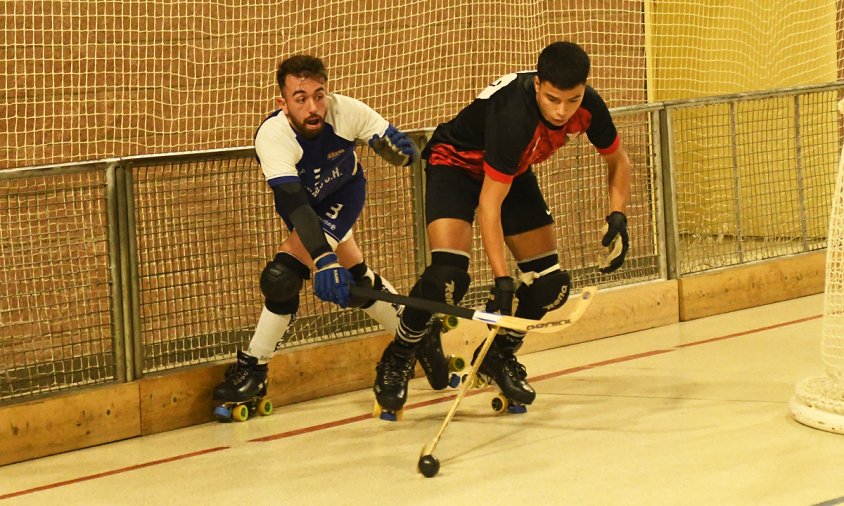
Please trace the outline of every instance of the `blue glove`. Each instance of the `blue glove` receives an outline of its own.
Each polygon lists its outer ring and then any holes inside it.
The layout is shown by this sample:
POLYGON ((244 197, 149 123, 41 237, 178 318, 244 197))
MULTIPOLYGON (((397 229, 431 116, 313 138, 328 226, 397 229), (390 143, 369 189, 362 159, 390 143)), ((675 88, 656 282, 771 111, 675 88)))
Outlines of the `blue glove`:
POLYGON ((379 137, 375 134, 369 141, 370 147, 380 156, 391 164, 399 166, 404 166, 409 165, 419 158, 419 152, 417 147, 413 141, 405 134, 397 129, 391 124, 389 124, 383 136, 379 137))
POLYGON ((335 253, 327 253, 322 255, 315 260, 315 265, 317 269, 314 278, 314 291, 317 297, 324 301, 338 304, 340 307, 345 308, 349 305, 350 299, 350 286, 354 285, 353 277, 349 271, 341 266, 335 253))

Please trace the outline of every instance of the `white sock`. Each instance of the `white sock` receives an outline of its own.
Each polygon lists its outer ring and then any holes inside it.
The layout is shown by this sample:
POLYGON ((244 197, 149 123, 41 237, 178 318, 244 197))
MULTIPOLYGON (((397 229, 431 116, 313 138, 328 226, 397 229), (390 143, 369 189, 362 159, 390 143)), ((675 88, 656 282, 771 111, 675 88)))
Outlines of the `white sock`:
POLYGON ((278 346, 281 342, 290 325, 293 315, 279 315, 270 311, 264 306, 260 316, 253 336, 245 353, 258 359, 258 364, 264 364, 273 356, 278 346))
MULTIPOLYGON (((369 307, 363 310, 366 314, 376 321, 390 334, 394 334, 398 326, 398 320, 397 309, 393 304, 382 301, 377 301, 369 307)), ((383 285, 390 293, 397 294, 395 288, 385 279, 381 276, 381 281, 383 285)), ((367 275, 370 279, 374 279, 374 274, 368 268, 367 275)))

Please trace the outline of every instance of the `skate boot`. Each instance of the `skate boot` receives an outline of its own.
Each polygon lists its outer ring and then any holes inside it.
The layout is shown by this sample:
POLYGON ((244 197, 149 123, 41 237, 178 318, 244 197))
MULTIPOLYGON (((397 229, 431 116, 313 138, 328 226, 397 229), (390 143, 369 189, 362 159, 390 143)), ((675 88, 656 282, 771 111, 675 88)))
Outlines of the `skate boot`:
POLYGON ((462 357, 448 356, 444 355, 441 339, 444 326, 440 318, 433 316, 429 322, 424 335, 416 348, 416 357, 423 369, 430 385, 435 390, 441 390, 450 387, 455 388, 459 386, 461 381, 460 373, 465 367, 465 362, 462 357))
POLYGON ((225 374, 225 380, 214 388, 213 399, 219 403, 214 410, 214 414, 218 421, 229 422, 233 420, 244 421, 256 413, 267 416, 272 410, 272 404, 270 400, 264 398, 267 392, 267 378, 268 368, 267 364, 258 364, 258 359, 239 351, 237 357, 237 362, 229 366, 225 374))
MULTIPOLYGON (((536 393, 526 380, 527 375, 525 367, 516 360, 515 353, 522 343, 514 343, 504 334, 497 334, 482 362, 478 372, 478 378, 482 384, 494 382, 501 390, 501 394, 494 399, 492 403, 495 410, 501 412, 505 410, 511 413, 526 413, 526 406, 534 401, 536 393)), ((479 346, 475 351, 473 358, 473 364, 481 348, 479 346)))
POLYGON ((416 360, 414 348, 404 346, 395 341, 388 345, 376 367, 376 380, 373 388, 375 393, 376 399, 373 416, 390 421, 396 421, 401 418, 403 407, 407 399, 407 384, 412 377, 416 360))

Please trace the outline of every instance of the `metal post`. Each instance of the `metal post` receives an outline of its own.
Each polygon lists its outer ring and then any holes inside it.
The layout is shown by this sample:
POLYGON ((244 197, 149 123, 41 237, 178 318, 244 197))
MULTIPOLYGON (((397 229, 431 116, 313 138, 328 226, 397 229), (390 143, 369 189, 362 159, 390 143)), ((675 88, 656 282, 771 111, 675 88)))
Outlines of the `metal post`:
POLYGON ((800 113, 800 95, 794 95, 794 124, 795 138, 796 160, 796 171, 798 190, 799 220, 800 222, 802 243, 804 253, 809 251, 807 223, 806 202, 804 179, 802 146, 801 142, 800 113))
POLYGON ((118 382, 127 382, 132 380, 131 355, 126 353, 127 345, 125 326, 125 322, 122 269, 120 231, 122 223, 119 216, 121 187, 118 182, 118 173, 122 170, 118 162, 108 166, 106 170, 106 217, 108 237, 109 274, 111 282, 111 306, 115 377, 118 382))
POLYGON ((732 144, 731 148, 732 154, 733 198, 734 203, 735 227, 735 233, 737 244, 737 251, 740 264, 744 262, 741 202, 741 184, 738 158, 737 135, 736 102, 730 102, 730 120, 732 144))
MULTIPOLYGON (((425 181, 424 170, 425 164, 421 159, 412 165, 411 177, 412 179, 413 217, 414 239, 417 246, 416 263, 416 276, 420 275, 429 263, 430 255, 430 248, 427 239, 427 233, 425 219, 425 190, 424 192, 425 181)), ((418 144, 420 151, 425 147, 432 132, 421 132, 417 138, 418 144)))
POLYGON ((665 276, 669 279, 675 279, 679 278, 681 261, 679 243, 680 245, 679 223, 676 202, 676 187, 673 168, 674 157, 673 150, 674 141, 672 120, 673 110, 664 108, 658 111, 658 129, 659 135, 661 184, 660 188, 663 199, 662 216, 664 223, 663 234, 664 238, 665 276))

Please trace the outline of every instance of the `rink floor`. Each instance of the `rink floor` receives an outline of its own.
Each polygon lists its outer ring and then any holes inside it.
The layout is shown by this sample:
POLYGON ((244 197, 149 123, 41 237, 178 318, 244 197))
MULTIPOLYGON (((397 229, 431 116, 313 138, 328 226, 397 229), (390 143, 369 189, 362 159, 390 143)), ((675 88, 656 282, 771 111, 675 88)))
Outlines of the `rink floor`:
POLYGON ((371 418, 372 396, 370 389, 277 408, 272 415, 232 424, 212 423, 0 467, 0 504, 160 505, 164 504, 401 505, 429 504, 540 505, 795 505, 844 504, 844 437, 805 427, 792 419, 787 405, 798 380, 823 373, 820 351, 823 297, 819 295, 522 356, 539 396, 526 415, 497 415, 489 408, 492 390, 474 390, 467 396, 434 453, 442 463, 438 476, 428 479, 415 472, 420 449, 435 435, 456 391, 432 392, 424 379, 414 379, 403 421, 391 423, 371 418))

